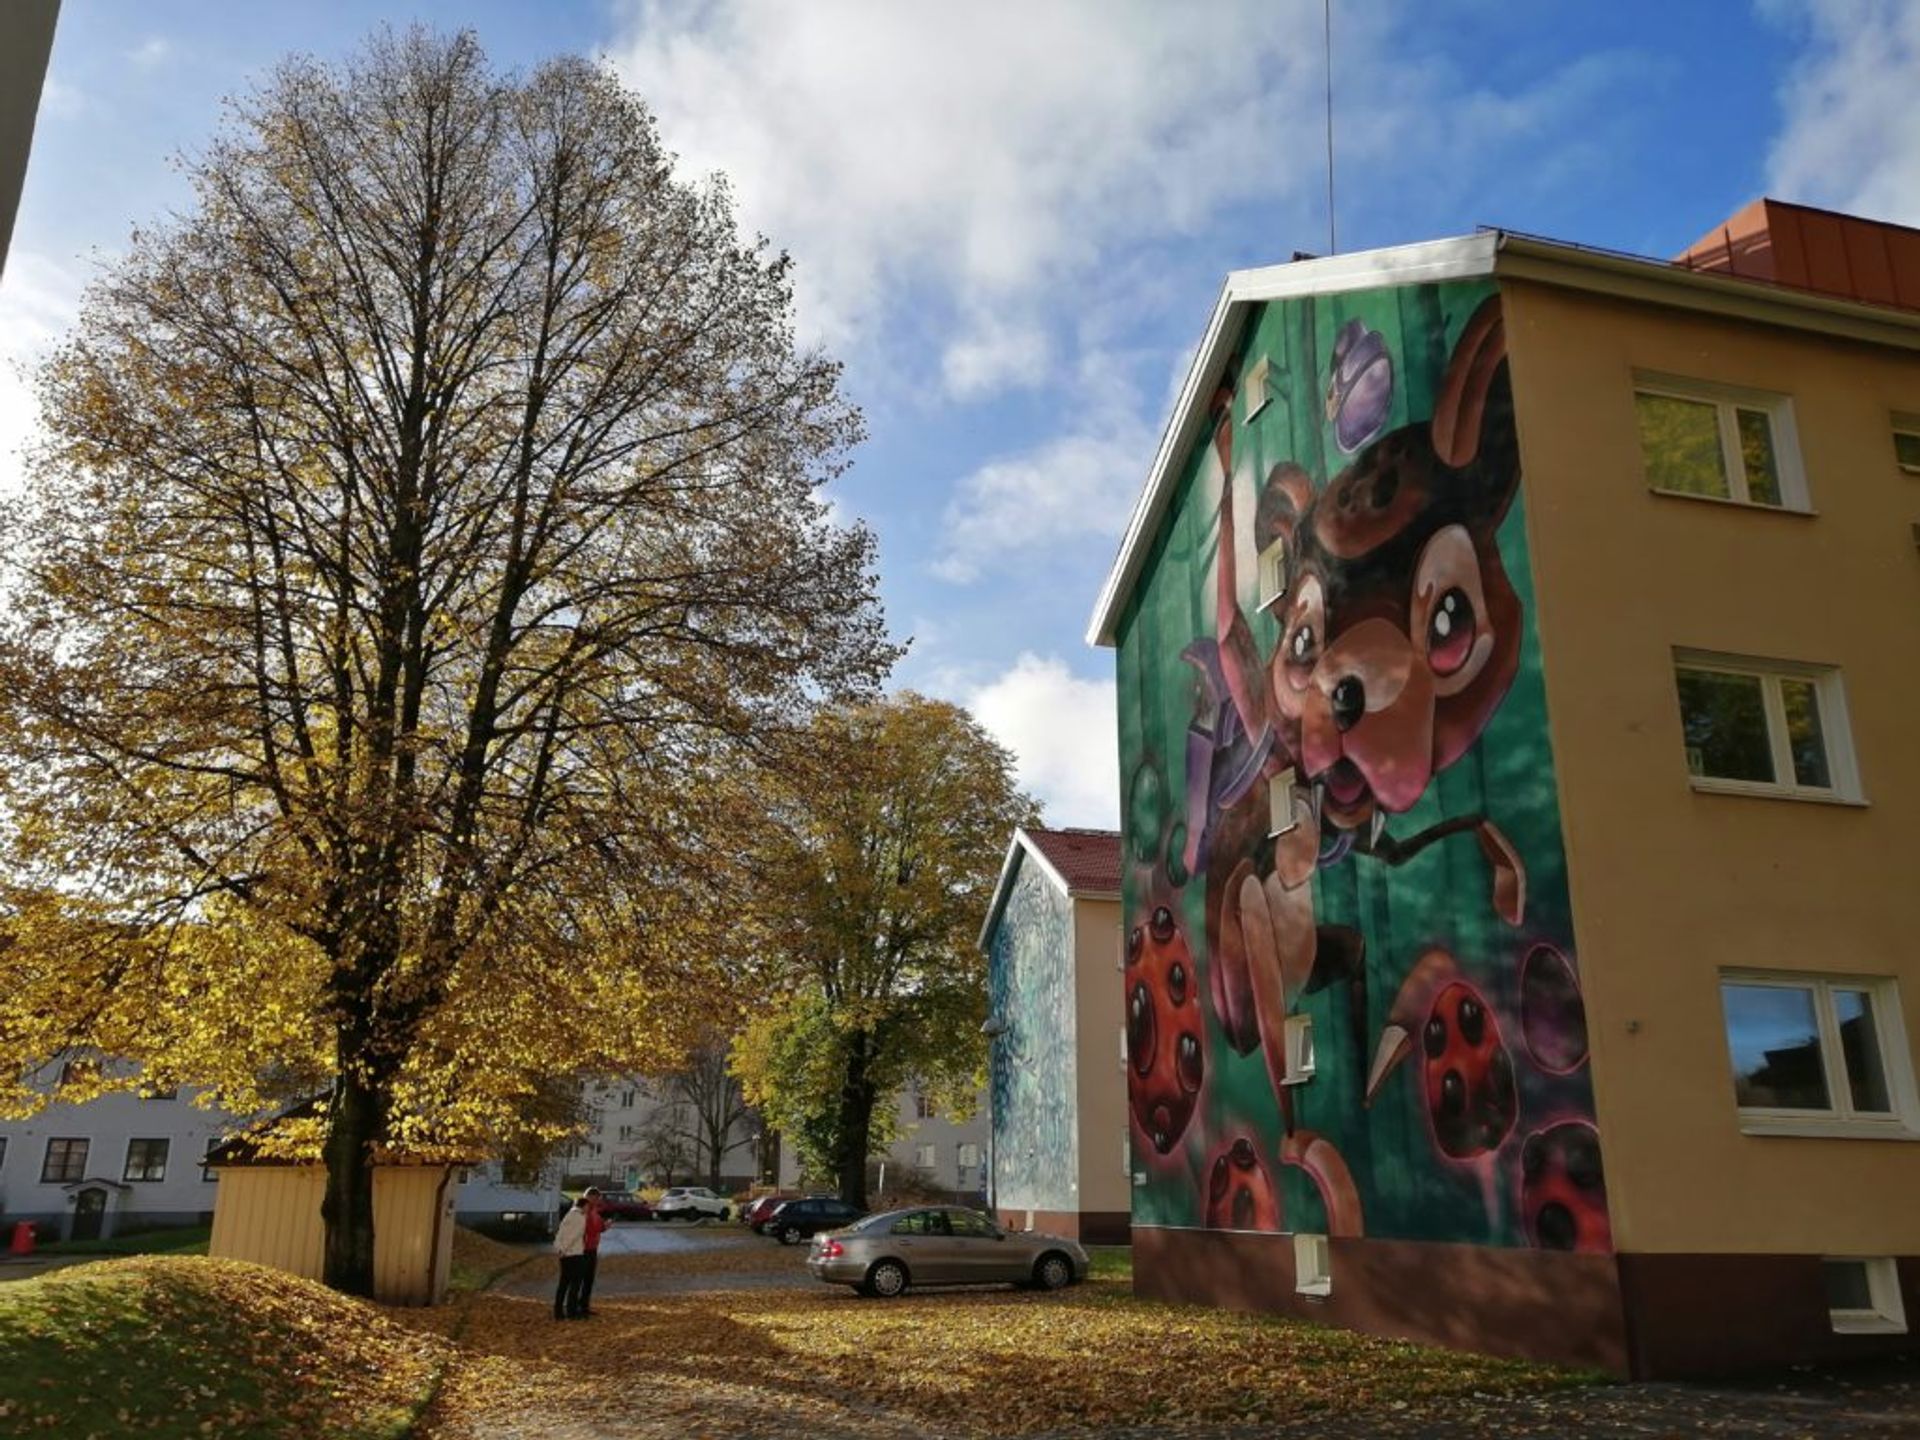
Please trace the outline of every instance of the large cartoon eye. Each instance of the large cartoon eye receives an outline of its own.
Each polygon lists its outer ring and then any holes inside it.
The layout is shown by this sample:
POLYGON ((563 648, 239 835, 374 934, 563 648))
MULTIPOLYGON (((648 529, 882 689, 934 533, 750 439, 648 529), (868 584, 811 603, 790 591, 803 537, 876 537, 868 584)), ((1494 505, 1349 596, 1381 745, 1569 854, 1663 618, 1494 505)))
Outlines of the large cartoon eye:
POLYGON ((1479 556, 1464 525, 1451 525, 1435 533, 1426 543, 1416 563, 1409 628, 1424 649, 1438 696, 1450 696, 1464 689, 1482 671, 1493 648, 1479 556))
POLYGON ((1423 1032, 1423 1044, 1426 1055, 1432 1059, 1438 1059, 1445 1051, 1449 1042, 1446 1022, 1437 1015, 1428 1020, 1423 1032))
POLYGON ((1458 1007, 1456 1022, 1463 1038, 1470 1046, 1478 1046, 1484 1037, 1485 1027, 1485 1016, 1481 1005, 1473 998, 1463 998, 1458 1007))
POLYGON ((1165 906, 1159 906, 1153 910, 1150 921, 1151 932, 1156 943, 1164 944, 1173 938, 1175 923, 1171 910, 1165 906))
POLYGON ((1312 671, 1319 661, 1325 642, 1324 594, 1318 576, 1308 576, 1299 585, 1293 605, 1288 610, 1279 655, 1287 689, 1300 692, 1310 686, 1312 671))
POLYGON ((1179 1038, 1176 1047, 1176 1073, 1182 1089, 1190 1094, 1200 1090, 1203 1078, 1203 1061, 1199 1041, 1192 1033, 1182 1033, 1179 1038))
POLYGON ((1469 659, 1476 633, 1472 601, 1460 587, 1452 587, 1442 595, 1428 622, 1427 642, 1429 662, 1436 675, 1447 676, 1456 673, 1469 659))
POLYGON ((1154 1063, 1155 1021, 1152 1000, 1145 984, 1135 984, 1129 999, 1128 1032, 1129 1053, 1136 1073, 1144 1076, 1152 1070, 1154 1063))

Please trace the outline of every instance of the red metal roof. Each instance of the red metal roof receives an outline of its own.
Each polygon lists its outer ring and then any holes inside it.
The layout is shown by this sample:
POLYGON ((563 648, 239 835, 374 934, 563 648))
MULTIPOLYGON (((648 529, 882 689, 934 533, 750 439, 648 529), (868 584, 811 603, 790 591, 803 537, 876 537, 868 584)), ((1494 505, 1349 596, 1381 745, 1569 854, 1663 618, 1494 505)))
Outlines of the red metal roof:
POLYGON ((1689 268, 1766 281, 1838 297, 1920 311, 1920 230, 1762 197, 1740 211, 1684 251, 1676 262, 1689 268))
POLYGON ((1053 830, 1030 827, 1023 832, 1065 881, 1070 892, 1119 893, 1121 888, 1121 837, 1117 831, 1071 828, 1053 830))

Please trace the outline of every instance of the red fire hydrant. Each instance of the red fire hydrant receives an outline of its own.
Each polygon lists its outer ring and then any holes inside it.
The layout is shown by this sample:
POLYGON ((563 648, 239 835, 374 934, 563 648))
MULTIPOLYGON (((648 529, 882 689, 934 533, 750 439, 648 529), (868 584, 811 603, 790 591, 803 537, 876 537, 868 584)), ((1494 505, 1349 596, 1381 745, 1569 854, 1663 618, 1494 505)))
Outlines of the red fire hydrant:
POLYGON ((12 1231, 9 1249, 11 1254, 17 1257, 29 1256, 34 1250, 34 1229, 31 1223, 23 1220, 16 1223, 12 1231))

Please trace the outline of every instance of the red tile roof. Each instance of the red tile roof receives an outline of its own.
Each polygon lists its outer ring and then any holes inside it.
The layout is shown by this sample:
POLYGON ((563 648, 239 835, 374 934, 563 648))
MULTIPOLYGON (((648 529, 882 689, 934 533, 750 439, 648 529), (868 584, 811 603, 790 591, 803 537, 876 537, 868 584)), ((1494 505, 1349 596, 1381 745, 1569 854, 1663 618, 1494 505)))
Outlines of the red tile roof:
POLYGON ((1052 830, 1033 827, 1025 830, 1026 836, 1066 882, 1070 892, 1119 893, 1121 888, 1121 835, 1114 831, 1072 828, 1052 830))

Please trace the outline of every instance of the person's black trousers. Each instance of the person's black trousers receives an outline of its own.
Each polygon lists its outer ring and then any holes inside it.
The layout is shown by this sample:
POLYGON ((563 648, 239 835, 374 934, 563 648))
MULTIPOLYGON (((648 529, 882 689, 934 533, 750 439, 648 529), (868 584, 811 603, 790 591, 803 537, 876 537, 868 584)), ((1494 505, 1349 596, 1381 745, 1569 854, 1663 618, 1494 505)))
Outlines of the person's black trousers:
POLYGON ((577 1303, 573 1313, 584 1316, 591 1313, 590 1304, 597 1268, 597 1251, 587 1251, 579 1258, 582 1262, 581 1277, 577 1289, 577 1303))
POLYGON ((554 1302, 555 1319, 565 1319, 581 1313, 583 1307, 582 1290, 588 1274, 585 1255, 560 1256, 559 1263, 559 1277, 554 1302))

